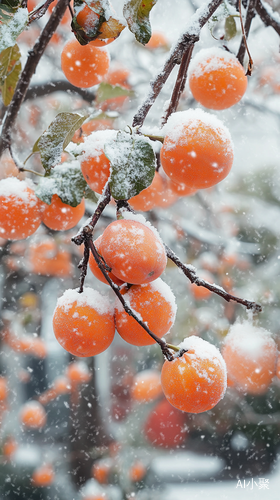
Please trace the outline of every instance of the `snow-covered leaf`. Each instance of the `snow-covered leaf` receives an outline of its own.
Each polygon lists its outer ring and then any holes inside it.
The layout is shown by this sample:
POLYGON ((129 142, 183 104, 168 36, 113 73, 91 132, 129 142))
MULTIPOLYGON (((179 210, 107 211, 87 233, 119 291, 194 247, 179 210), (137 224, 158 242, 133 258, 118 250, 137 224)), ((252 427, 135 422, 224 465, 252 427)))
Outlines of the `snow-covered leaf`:
POLYGON ((82 174, 78 160, 71 162, 65 162, 61 165, 56 166, 51 170, 50 175, 41 179, 35 191, 38 198, 50 205, 52 197, 55 193, 58 195, 62 202, 74 207, 81 203, 82 199, 85 195, 88 186, 82 174))
POLYGON ((32 153, 40 152, 42 164, 45 169, 47 174, 49 174, 53 166, 60 162, 62 153, 70 142, 76 130, 80 128, 86 118, 78 114, 65 112, 66 113, 59 113, 54 120, 49 126, 47 130, 40 136, 34 145, 32 153))
POLYGON ((6 48, 0 55, 0 88, 4 105, 8 106, 13 96, 16 85, 21 71, 20 52, 16 43, 13 47, 6 48))
POLYGON ((144 3, 143 0, 130 0, 125 3, 123 10, 123 14, 128 24, 130 31, 134 34, 137 41, 144 45, 148 43, 150 39, 151 35, 151 27, 149 19, 149 15, 152 7, 156 4, 157 0, 146 0, 144 3))
MULTIPOLYGON (((25 28, 27 24, 28 20, 28 12, 27 8, 18 8, 13 16, 11 11, 10 14, 10 19, 6 19, 3 23, 3 15, 6 13, 8 15, 7 11, 1 10, 0 35, 0 53, 8 47, 12 47, 16 44, 16 40, 19 35, 25 28)), ((4 7, 2 4, 2 10, 4 7)))
POLYGON ((152 147, 148 140, 142 136, 130 135, 124 132, 118 132, 116 140, 105 144, 104 151, 111 164, 111 168, 110 187, 113 198, 117 200, 128 199, 138 194, 150 185, 154 177, 156 164, 155 155, 152 147))
POLYGON ((103 102, 109 99, 115 98, 121 96, 130 96, 134 95, 134 92, 118 85, 114 85, 114 86, 107 83, 102 82, 99 86, 97 91, 96 94, 96 101, 99 103, 103 102))

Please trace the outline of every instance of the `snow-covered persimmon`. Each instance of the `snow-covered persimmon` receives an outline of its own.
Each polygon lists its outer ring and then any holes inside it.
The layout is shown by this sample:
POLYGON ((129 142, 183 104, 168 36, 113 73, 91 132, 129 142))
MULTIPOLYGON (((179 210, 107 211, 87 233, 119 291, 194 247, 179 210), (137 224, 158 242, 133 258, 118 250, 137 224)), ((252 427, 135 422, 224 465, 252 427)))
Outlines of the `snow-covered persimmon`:
MULTIPOLYGON (((169 286, 159 278, 151 283, 140 285, 134 285, 129 288, 127 292, 123 289, 124 298, 132 308, 146 324, 153 333, 160 337, 166 334, 174 324, 176 312, 176 307, 175 298, 169 286)), ((139 325, 137 321, 125 312, 122 305, 119 300, 116 300, 115 313, 115 318, 116 328, 121 337, 127 342, 133 345, 141 346, 154 344, 155 342, 149 334, 139 325)))
POLYGON ((152 369, 146 369, 136 374, 133 381, 130 393, 133 400, 139 402, 149 402, 154 400, 158 398, 162 393, 161 381, 160 372, 156 370, 152 369))
POLYGON ((194 98, 205 107, 211 109, 220 110, 228 108, 240 101, 244 94, 247 88, 247 80, 244 69, 234 54, 219 48, 215 47, 201 50, 193 59, 189 67, 189 86, 194 98))
POLYGON ((21 181, 13 176, 0 181, 0 237, 12 240, 25 239, 37 230, 42 220, 42 202, 38 199, 33 190, 25 181, 21 181))
POLYGON ((133 284, 140 284, 152 282, 161 275, 166 266, 167 260, 164 247, 158 236, 146 223, 142 223, 137 220, 125 219, 120 219, 109 224, 103 233, 100 248, 105 261, 112 269, 113 274, 123 281, 133 284))
POLYGON ((192 336, 187 338, 178 346, 184 354, 179 353, 173 361, 165 361, 162 368, 161 380, 163 391, 168 401, 176 408, 183 411, 191 413, 200 413, 211 409, 223 398, 227 385, 227 374, 225 361, 217 348, 208 342, 196 336, 192 336))
POLYGON ((55 475, 54 472, 53 468, 50 464, 46 464, 39 467, 35 469, 32 475, 32 482, 33 486, 40 487, 44 487, 49 486, 53 483, 55 475))
POLYGON ((85 211, 85 205, 84 198, 75 208, 62 202, 58 195, 54 194, 52 197, 51 204, 49 205, 45 204, 45 209, 43 213, 42 220, 45 225, 49 228, 57 231, 66 230, 73 228, 80 220, 83 216, 85 211))
POLYGON ((35 429, 39 429, 43 428, 46 424, 47 418, 46 412, 43 406, 37 401, 33 400, 28 402, 23 405, 20 411, 20 418, 21 422, 26 428, 35 429))
POLYGON ((80 361, 76 361, 69 364, 66 370, 66 377, 70 380, 72 384, 81 384, 89 382, 91 375, 89 369, 87 365, 83 360, 78 360, 80 361))
POLYGON ((67 42, 62 51, 61 56, 61 68, 68 81, 77 87, 88 88, 101 83, 108 71, 110 60, 109 54, 105 48, 104 49, 96 47, 91 44, 85 45, 80 45, 78 41, 75 38, 74 40, 67 42))
POLYGON ((233 147, 230 135, 228 130, 219 119, 214 116, 199 109, 191 110, 174 113, 169 118, 165 127, 165 136, 160 155, 162 166, 165 172, 174 182, 181 183, 195 189, 201 189, 211 187, 222 181, 229 173, 231 169, 233 161, 233 147))
POLYGON ((82 294, 76 290, 66 290, 63 295, 59 298, 54 312, 53 321, 53 328, 56 339, 65 350, 79 357, 87 357, 96 355, 107 349, 113 340, 115 331, 113 310, 107 296, 103 296, 98 292, 89 288, 85 288, 82 294))
POLYGON ((232 325, 225 339, 222 353, 226 363, 229 377, 233 381, 234 385, 243 392, 250 394, 262 394, 266 392, 273 378, 276 374, 276 369, 278 354, 277 346, 270 333, 266 330, 260 327, 255 326, 247 320, 242 323, 238 322, 232 325))

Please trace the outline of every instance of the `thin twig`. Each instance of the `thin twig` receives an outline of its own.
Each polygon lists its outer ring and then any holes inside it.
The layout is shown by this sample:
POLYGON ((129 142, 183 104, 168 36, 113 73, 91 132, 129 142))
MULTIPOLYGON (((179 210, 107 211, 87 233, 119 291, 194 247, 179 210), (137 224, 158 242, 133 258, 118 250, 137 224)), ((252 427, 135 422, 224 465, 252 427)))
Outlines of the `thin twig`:
POLYGON ((253 67, 253 62, 247 43, 246 35, 243 22, 242 15, 242 7, 241 0, 239 0, 239 10, 240 20, 243 38, 244 44, 249 58, 247 70, 246 75, 251 76, 252 71, 253 67))
POLYGON ((47 11, 50 4, 53 3, 54 0, 46 0, 46 2, 42 5, 39 6, 30 13, 29 16, 28 25, 29 25, 34 21, 35 21, 41 18, 47 11))
POLYGON ((64 14, 70 0, 59 0, 50 17, 50 18, 34 46, 29 52, 25 66, 18 81, 13 97, 4 118, 0 142, 0 157, 5 149, 7 149, 11 143, 11 132, 14 125, 22 103, 24 99, 32 77, 36 70, 38 64, 52 36, 59 24, 64 14))
MULTIPOLYGON (((249 0, 246 15, 244 26, 245 34, 246 38, 248 38, 249 33, 252 21, 256 14, 255 8, 257 0, 249 0)), ((243 65, 246 47, 245 46, 244 37, 242 37, 237 55, 237 58, 242 65, 243 65)))
POLYGON ((137 126, 141 127, 148 113, 176 64, 180 64, 184 53, 199 40, 199 32, 216 10, 222 2, 222 0, 212 0, 207 7, 203 6, 197 10, 197 12, 191 17, 190 22, 191 28, 184 33, 167 60, 162 70, 151 83, 151 89, 145 101, 139 109, 133 119, 133 127, 137 126), (194 30, 194 25, 197 28, 194 30))
POLYGON ((192 266, 187 266, 181 262, 178 256, 166 245, 164 245, 166 251, 167 257, 175 263, 177 267, 179 267, 190 281, 198 286, 202 286, 215 293, 223 298, 228 302, 233 301, 243 305, 248 309, 250 309, 254 312, 261 312, 262 308, 260 304, 244 299, 234 296, 227 292, 221 287, 214 284, 209 283, 198 276, 194 267, 192 266))
POLYGON ((187 72, 189 65, 194 46, 192 43, 188 48, 183 55, 176 81, 171 98, 170 103, 162 120, 162 126, 166 123, 168 118, 172 113, 176 111, 181 96, 184 90, 187 76, 187 72))
POLYGON ((84 283, 87 273, 88 264, 89 258, 90 253, 89 248, 88 240, 85 239, 84 244, 84 253, 83 258, 79 264, 78 267, 81 271, 80 280, 80 284, 79 293, 82 293, 84 288, 84 283))
POLYGON ((272 16, 268 11, 265 5, 271 10, 272 10, 270 6, 261 0, 257 0, 256 7, 255 5, 256 10, 262 21, 267 27, 271 26, 278 34, 280 37, 280 22, 277 18, 272 16))
POLYGON ((78 87, 76 87, 69 82, 65 80, 59 80, 55 81, 38 85, 38 84, 31 86, 26 93, 25 100, 35 99, 39 97, 43 97, 49 94, 60 91, 69 92, 75 93, 79 95, 86 101, 90 103, 96 99, 96 94, 88 90, 83 89, 78 87))
POLYGON ((76 245, 80 245, 86 241, 90 237, 92 237, 93 231, 102 213, 106 207, 110 202, 111 198, 110 187, 108 182, 104 190, 104 193, 101 198, 96 209, 89 222, 79 230, 78 234, 71 239, 76 245))
POLYGON ((107 272, 106 272, 104 264, 91 238, 88 240, 88 244, 94 258, 99 268, 110 286, 120 301, 126 313, 132 317, 148 334, 161 348, 163 354, 169 362, 174 359, 173 353, 169 349, 165 341, 154 334, 148 327, 137 315, 129 306, 120 292, 119 288, 111 279, 107 272))

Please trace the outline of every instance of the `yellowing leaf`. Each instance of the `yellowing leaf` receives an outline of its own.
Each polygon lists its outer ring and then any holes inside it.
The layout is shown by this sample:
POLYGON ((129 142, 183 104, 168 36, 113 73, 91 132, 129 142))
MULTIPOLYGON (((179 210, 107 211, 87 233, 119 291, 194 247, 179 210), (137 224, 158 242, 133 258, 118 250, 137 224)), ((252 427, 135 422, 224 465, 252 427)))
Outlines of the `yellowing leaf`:
POLYGON ((151 35, 151 27, 149 19, 149 15, 152 7, 156 4, 157 0, 130 0, 125 3, 123 10, 123 14, 128 24, 129 29, 135 36, 136 40, 144 45, 148 43, 150 39, 151 35))
POLYGON ((112 17, 110 17, 108 21, 106 21, 99 27, 99 31, 100 33, 97 38, 102 40, 110 38, 117 38, 125 27, 121 22, 116 19, 112 17))
POLYGON ((2 99, 5 106, 9 105, 13 96, 16 85, 21 71, 20 52, 16 43, 13 47, 6 48, 0 55, 0 87, 2 95, 2 99))

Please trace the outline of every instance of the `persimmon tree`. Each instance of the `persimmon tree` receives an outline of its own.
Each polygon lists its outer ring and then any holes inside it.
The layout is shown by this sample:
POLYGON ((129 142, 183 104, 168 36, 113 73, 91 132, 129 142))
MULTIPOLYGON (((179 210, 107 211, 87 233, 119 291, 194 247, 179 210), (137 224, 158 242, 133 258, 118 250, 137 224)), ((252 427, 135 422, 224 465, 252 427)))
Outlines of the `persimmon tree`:
MULTIPOLYGON (((71 273, 70 253, 79 260, 80 283, 73 283, 59 298, 54 311, 53 328, 56 339, 68 353, 79 358, 89 358, 111 348, 115 331, 130 345, 158 347, 158 367, 163 364, 161 392, 157 377, 147 372, 142 379, 127 382, 132 400, 144 403, 165 396, 167 401, 158 403, 163 420, 172 421, 175 409, 195 414, 213 410, 209 417, 215 419, 216 406, 224 396, 227 384, 233 387, 233 403, 225 402, 231 409, 240 406, 247 421, 256 423, 258 417, 243 398, 267 394, 277 374, 278 345, 258 321, 263 306, 249 296, 233 292, 230 274, 235 266, 246 273, 246 264, 224 243, 221 250, 216 242, 219 238, 218 221, 207 203, 207 195, 214 199, 217 185, 230 175, 234 159, 234 146, 229 130, 219 115, 220 110, 233 109, 244 98, 245 105, 250 106, 250 78, 254 79, 254 63, 250 51, 250 31, 253 20, 257 19, 260 27, 270 27, 280 36, 280 16, 261 0, 233 3, 214 0, 197 8, 170 51, 165 37, 154 38, 149 17, 156 2, 125 1, 121 17, 117 15, 107 0, 61 0, 40 2, 5 0, 0 4, 0 85, 2 98, 0 152, 3 171, 0 183, 0 234, 5 248, 22 257, 21 263, 7 255, 5 265, 14 272, 28 264, 30 273, 66 278, 71 273), (171 342, 164 337, 174 325, 177 306, 172 290, 160 277, 171 265, 178 269, 178 281, 182 277, 191 284, 198 313, 201 309, 199 301, 215 294, 224 305, 225 333, 229 332, 224 343, 223 358, 216 345, 221 348, 223 335, 198 339, 203 327, 189 325, 184 333, 171 342), (176 253, 177 242, 186 238, 184 216, 174 226, 177 235, 174 247, 169 227, 166 240, 156 228, 162 218, 167 226, 173 205, 191 196, 195 197, 199 210, 206 212, 211 232, 201 236, 197 230, 188 249, 192 261, 197 261, 202 271, 176 253), (154 51, 155 57, 165 58, 161 70, 151 79, 149 91, 143 95, 138 74, 133 88, 129 71, 118 63, 113 47, 118 42, 125 52, 133 46, 141 67, 141 50, 154 51), (86 284, 88 270, 109 289, 106 297, 86 284), (204 30, 210 30, 212 45, 202 50, 196 49, 204 30), (248 311, 247 321, 236 320, 236 305, 248 311), (216 249, 206 255, 195 249, 195 242, 216 249), (43 96, 51 112, 33 104, 43 96), (162 111, 155 108, 162 94, 167 100, 162 111), (73 231, 67 242, 63 251, 63 231, 73 231), (46 63, 59 78, 53 79, 44 67, 46 63), (38 136, 42 114, 45 130, 38 136), (55 91, 61 93, 56 102, 51 96, 55 91), (31 80, 42 72, 40 83, 31 80), (21 64, 21 46, 26 60, 21 64), (137 390, 137 384, 143 384, 143 393, 137 390), (116 60, 110 63, 110 49, 116 60), (66 103, 69 91, 74 98, 66 103), (156 117, 149 119, 154 107, 156 117), (57 113, 52 109, 67 108, 57 113)), ((88 479, 94 456, 87 460, 87 467, 80 466, 80 441, 91 449, 99 440, 87 443, 86 431, 79 435, 79 407, 85 409, 88 393, 81 394, 81 386, 92 383, 96 391, 94 370, 86 370, 95 359, 84 365, 77 361, 49 387, 20 410, 23 428, 42 429, 46 422, 44 406, 62 395, 70 396, 71 412, 72 471, 78 465, 82 471, 78 484, 88 479)), ((43 359, 46 355, 39 339, 14 333, 12 316, 3 311, 2 343, 13 351, 43 359)), ((152 412, 146 422, 148 441, 170 446, 187 438, 177 419, 175 436, 161 438, 147 427, 156 418, 152 412)), ((145 465, 138 461, 133 463, 122 486, 126 495, 146 477, 145 465)), ((109 462, 95 464, 91 473, 98 483, 108 482, 118 451, 113 451, 109 462)), ((33 471, 33 487, 50 486, 54 476, 52 464, 42 464, 42 471, 33 471)), ((110 497, 110 492, 96 486, 91 498, 110 497)), ((94 424, 102 429, 101 419, 96 415, 96 423, 89 425, 89 433, 94 435, 94 424)), ((277 83, 273 70, 268 80, 273 92, 277 83)), ((144 63, 139 72, 150 79, 144 63)), ((7 399, 4 380, 2 401, 7 399)), ((85 410, 88 421, 93 413, 85 410)), ((98 406, 95 401, 94 412, 98 415, 98 406)), ((178 312, 183 306, 180 298, 178 312)))

